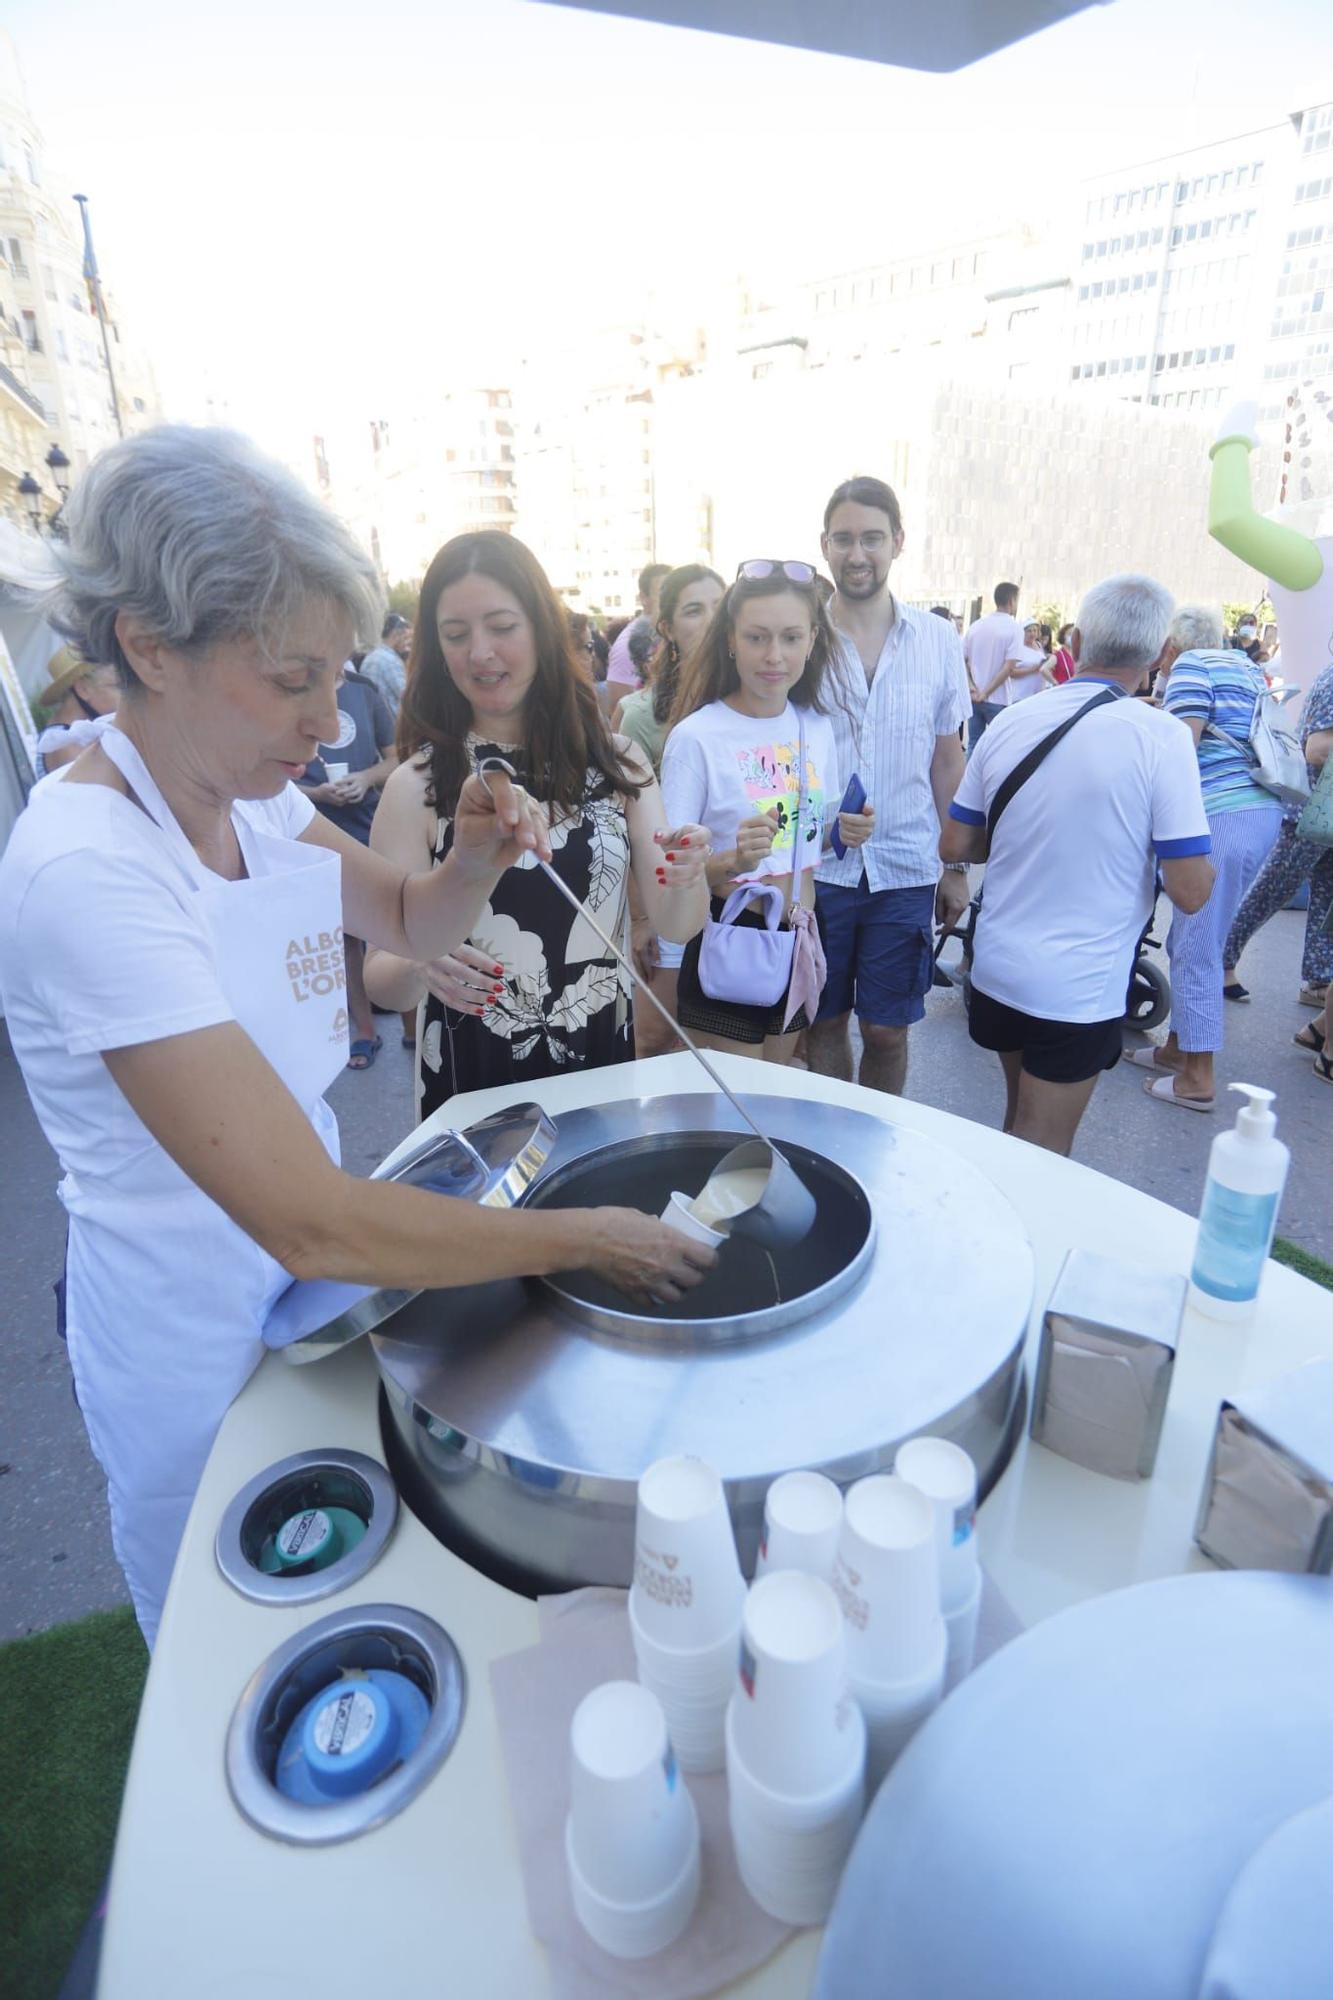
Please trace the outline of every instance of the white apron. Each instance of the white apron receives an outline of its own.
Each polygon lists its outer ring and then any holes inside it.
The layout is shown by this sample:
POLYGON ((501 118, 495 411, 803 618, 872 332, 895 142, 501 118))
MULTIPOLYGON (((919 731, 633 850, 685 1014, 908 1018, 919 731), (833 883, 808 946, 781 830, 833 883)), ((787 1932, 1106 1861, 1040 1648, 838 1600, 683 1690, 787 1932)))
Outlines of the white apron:
MULTIPOLYGON (((260 1331, 273 1300, 290 1282, 290 1274, 253 1241, 146 1135, 142 1152, 105 1179, 67 1174, 59 1192, 70 1217, 66 1329, 77 1394, 94 1450, 107 1475, 113 1539, 145 1637, 152 1646, 173 1564, 195 1490, 222 1417, 264 1353, 260 1331)), ((302 1107, 334 1161, 339 1157, 336 1121, 321 1095, 347 1062, 348 1032, 343 960, 340 860, 323 850, 261 833, 234 818, 248 879, 228 883, 202 866, 129 738, 111 726, 100 743, 158 827, 196 895, 196 907, 215 956, 219 984, 236 1018, 302 1107)))

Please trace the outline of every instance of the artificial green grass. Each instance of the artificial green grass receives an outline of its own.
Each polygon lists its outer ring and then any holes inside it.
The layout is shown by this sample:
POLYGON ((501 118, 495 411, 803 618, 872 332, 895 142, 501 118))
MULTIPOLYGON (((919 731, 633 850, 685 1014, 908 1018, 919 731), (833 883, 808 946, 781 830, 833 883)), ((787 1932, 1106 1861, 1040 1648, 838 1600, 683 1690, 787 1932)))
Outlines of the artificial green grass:
POLYGON ((53 2000, 108 1872, 128 1759, 149 1658, 131 1610, 102 1613, 0 1646, 0 1828, 0 1989, 7 2000, 53 2000))
POLYGON ((1325 1288, 1333 1290, 1333 1265, 1285 1239, 1275 1237, 1271 1253, 1274 1260, 1293 1269, 1300 1275, 1325 1288))

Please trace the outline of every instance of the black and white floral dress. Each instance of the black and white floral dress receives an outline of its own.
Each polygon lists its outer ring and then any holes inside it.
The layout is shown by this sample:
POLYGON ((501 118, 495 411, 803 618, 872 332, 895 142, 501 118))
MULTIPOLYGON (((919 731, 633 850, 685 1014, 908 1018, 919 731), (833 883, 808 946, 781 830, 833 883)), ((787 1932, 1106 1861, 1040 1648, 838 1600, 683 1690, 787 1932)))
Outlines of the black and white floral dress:
MULTIPOLYGON (((467 941, 503 967, 503 992, 479 1015, 460 1012, 427 995, 420 1030, 420 1116, 424 1117, 457 1093, 546 1078, 573 1068, 608 1065, 633 1059, 632 1005, 627 980, 593 929, 573 912, 529 855, 502 876, 467 941)), ((552 866, 609 937, 626 946, 630 844, 624 799, 595 768, 588 771, 583 804, 551 826, 552 866)), ((468 736, 470 761, 496 754, 517 762, 515 748, 468 736)), ((433 858, 437 864, 450 852, 453 822, 439 818, 433 858)))

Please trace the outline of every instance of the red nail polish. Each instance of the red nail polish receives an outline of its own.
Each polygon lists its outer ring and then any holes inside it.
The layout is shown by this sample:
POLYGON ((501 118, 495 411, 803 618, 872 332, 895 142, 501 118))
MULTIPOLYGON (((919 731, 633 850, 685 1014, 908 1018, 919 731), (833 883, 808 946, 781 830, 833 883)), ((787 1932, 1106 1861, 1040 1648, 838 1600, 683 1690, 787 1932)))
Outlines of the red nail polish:
POLYGON ((674 862, 677 857, 675 853, 671 851, 668 851, 666 858, 668 862, 674 862))

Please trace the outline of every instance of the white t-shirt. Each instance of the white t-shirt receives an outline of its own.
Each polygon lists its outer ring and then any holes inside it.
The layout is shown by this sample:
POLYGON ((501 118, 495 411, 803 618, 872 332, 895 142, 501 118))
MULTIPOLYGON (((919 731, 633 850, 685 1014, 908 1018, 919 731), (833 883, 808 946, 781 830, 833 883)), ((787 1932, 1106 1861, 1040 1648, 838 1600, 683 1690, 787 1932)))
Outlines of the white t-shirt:
POLYGON ((707 826, 715 851, 733 849, 740 821, 779 808, 780 827, 772 849, 749 873, 786 875, 818 864, 826 819, 836 812, 841 795, 833 728, 828 717, 805 709, 807 781, 798 860, 794 829, 799 792, 798 759, 800 713, 789 701, 780 717, 763 719, 743 715, 719 700, 692 714, 672 729, 664 749, 661 784, 668 826, 694 822, 707 826))
MULTIPOLYGON (((973 684, 979 692, 984 691, 1006 660, 1015 656, 1023 641, 1023 629, 1014 615, 996 610, 975 621, 963 637, 963 652, 973 684)), ((992 699, 1004 701, 1004 692, 1001 688, 992 699)))
MULTIPOLYGON (((113 1081, 100 1054, 234 1019, 222 989, 209 937, 195 912, 195 891, 162 832, 138 806, 106 785, 67 782, 67 766, 36 785, 0 860, 0 996, 29 1095, 48 1139, 68 1173, 105 1180, 156 1143, 113 1081)), ((270 835, 296 839, 314 818, 313 804, 290 783, 274 800, 237 803, 233 816, 270 835)))
MULTIPOLYGON (((993 697, 997 701, 1010 706, 1045 689, 1048 685, 1039 672, 1019 676, 1011 675, 993 697)), ((1040 648, 1029 647, 1021 643, 1006 656, 1022 666, 1039 666, 1046 656, 1040 648)))
MULTIPOLYGON (((1134 950, 1152 908, 1156 857, 1169 858, 1208 853, 1210 842, 1193 739, 1184 723, 1126 695, 1079 722, 1013 797, 999 821, 986 874, 972 970, 976 986, 992 998, 1041 1019, 1090 1023, 1114 1019, 1124 1012, 1134 950)), ((1107 684, 1087 678, 1049 690, 1041 703, 1022 703, 996 719, 972 752, 950 816, 981 826, 1001 783, 1028 751, 1107 684)))

